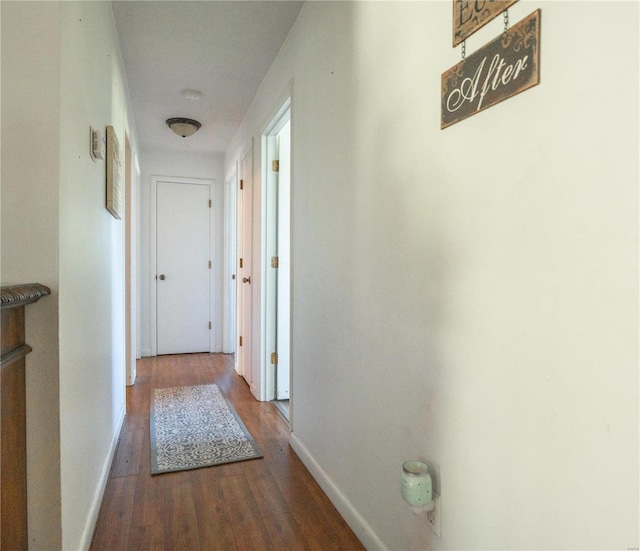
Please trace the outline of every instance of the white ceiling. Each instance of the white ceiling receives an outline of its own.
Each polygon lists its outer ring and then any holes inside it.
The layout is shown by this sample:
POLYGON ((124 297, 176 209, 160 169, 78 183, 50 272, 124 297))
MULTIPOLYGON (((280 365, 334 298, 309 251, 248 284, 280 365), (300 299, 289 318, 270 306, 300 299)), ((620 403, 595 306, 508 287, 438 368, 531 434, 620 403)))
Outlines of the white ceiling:
POLYGON ((208 151, 220 153, 225 151, 249 105, 301 9, 303 2, 289 0, 173 1, 124 0, 111 2, 127 77, 136 127, 141 147, 168 150, 208 151), (185 138, 175 135, 164 122, 169 117, 185 117, 195 119, 202 123, 202 127, 195 135, 185 138), (201 99, 196 101, 184 98, 184 90, 195 89, 202 93, 201 99))

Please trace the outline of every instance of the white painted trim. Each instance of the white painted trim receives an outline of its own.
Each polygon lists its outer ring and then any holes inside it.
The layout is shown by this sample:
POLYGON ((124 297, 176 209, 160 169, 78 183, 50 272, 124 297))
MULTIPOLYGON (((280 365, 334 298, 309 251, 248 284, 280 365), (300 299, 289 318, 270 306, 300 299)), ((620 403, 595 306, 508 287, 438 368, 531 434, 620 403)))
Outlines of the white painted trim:
POLYGON ((304 444, 299 440, 295 433, 291 432, 289 441, 291 446, 316 481, 367 550, 372 551, 389 551, 388 547, 384 544, 364 518, 330 478, 311 454, 304 444))
POLYGON ((223 287, 223 353, 233 354, 236 350, 236 285, 237 279, 232 279, 236 273, 237 257, 236 232, 237 224, 237 194, 238 168, 236 162, 235 173, 225 182, 224 195, 225 200, 224 207, 224 225, 225 229, 223 247, 223 276, 224 280, 223 287))
POLYGON ((272 150, 276 136, 285 124, 291 120, 291 110, 293 82, 291 79, 287 84, 260 126, 259 135, 262 144, 260 164, 262 173, 261 182, 261 201, 260 254, 260 268, 261 277, 260 300, 260 387, 262 400, 275 400, 275 372, 270 360, 271 353, 275 348, 275 328, 270 326, 269 322, 274 316, 273 310, 275 306, 275 289, 270 289, 270 257, 268 253, 270 244, 268 241, 270 237, 269 226, 272 222, 268 216, 270 196, 268 192, 272 176, 270 166, 273 156, 272 150))
POLYGON ((247 177, 244 171, 244 161, 250 154, 251 158, 250 168, 251 174, 251 182, 250 189, 245 188, 244 193, 237 195, 236 206, 237 219, 236 217, 236 260, 243 258, 246 264, 249 258, 252 279, 250 296, 251 302, 249 310, 241 299, 242 289, 240 267, 236 265, 236 277, 237 281, 236 290, 236 338, 242 336, 248 344, 250 352, 246 352, 247 344, 236 348, 235 362, 237 372, 244 377, 244 372, 248 367, 251 377, 250 391, 258 401, 262 400, 260 387, 256 387, 253 374, 256 335, 254 317, 256 298, 256 288, 260 289, 260 283, 255 277, 255 245, 254 241, 255 225, 254 215, 255 211, 255 174, 254 139, 252 136, 248 142, 240 157, 236 162, 238 187, 241 180, 246 181, 247 177), (244 249, 244 231, 246 227, 244 214, 245 208, 245 199, 250 196, 251 210, 251 227, 250 231, 251 243, 248 253, 244 249), (245 335, 241 326, 248 311, 250 322, 250 336, 245 335), (242 315, 239 314, 242 308, 242 315))
POLYGON ((264 390, 264 400, 270 401, 275 399, 275 367, 271 364, 270 357, 271 352, 276 350, 276 330, 275 325, 272 321, 276 314, 276 299, 275 274, 271 273, 269 257, 273 252, 276 233, 274 226, 275 222, 272 218, 276 209, 274 186, 276 178, 269 166, 275 158, 276 136, 270 135, 265 132, 262 136, 262 150, 261 168, 264 175, 262 179, 261 208, 261 244, 260 261, 261 279, 260 322, 261 331, 260 346, 260 371, 261 385, 264 390))
POLYGON ((239 209, 240 196, 238 191, 240 183, 240 159, 236 159, 235 164, 235 185, 236 191, 234 208, 235 212, 234 220, 235 226, 233 229, 235 236, 234 240, 235 244, 235 250, 234 254, 235 262, 233 269, 236 276, 235 299, 235 312, 234 316, 235 330, 235 339, 234 348, 235 352, 234 359, 234 366, 235 372, 242 377, 242 372, 240 362, 240 349, 237 345, 240 332, 239 322, 240 318, 239 313, 239 267, 238 263, 239 253, 238 249, 239 243, 239 209))
MULTIPOLYGON (((156 270, 157 250, 157 182, 166 182, 178 184, 197 184, 210 186, 209 197, 213 202, 213 191, 215 184, 215 179, 162 176, 152 175, 151 179, 150 208, 150 286, 149 304, 150 308, 150 336, 151 350, 149 356, 157 356, 157 282, 154 276, 156 270)), ((216 316, 214 308, 214 299, 215 283, 213 277, 213 270, 210 270, 209 281, 210 298, 209 303, 209 318, 215 327, 214 321, 216 316)), ((209 215, 210 225, 210 234, 209 239, 210 257, 214 265, 219 261, 215 253, 215 230, 211 210, 209 215)), ((209 352, 216 353, 222 352, 222 344, 215 345, 214 331, 209 332, 209 352)))
POLYGON ((135 198, 136 210, 134 216, 136 240, 136 273, 135 277, 136 293, 136 359, 140 359, 143 355, 142 344, 142 285, 141 281, 142 273, 142 269, 140 252, 142 247, 141 243, 142 229, 141 222, 142 218, 141 214, 142 196, 142 183, 138 152, 134 152, 134 170, 136 186, 135 193, 135 198))
POLYGON ((277 133, 285 123, 283 116, 286 111, 290 110, 293 97, 293 79, 288 82, 268 113, 264 118, 262 123, 259 127, 259 135, 262 135, 266 133, 277 133))
POLYGON ((128 133, 125 133, 125 167, 126 171, 125 184, 125 267, 125 344, 126 386, 131 386, 135 383, 137 366, 136 362, 138 341, 137 320, 139 314, 137 297, 138 293, 137 278, 138 267, 137 262, 138 257, 137 240, 137 220, 139 216, 137 199, 138 175, 135 171, 135 151, 132 150, 128 133))
POLYGON ((91 544, 101 505, 118 442, 125 417, 126 405, 127 404, 123 403, 116 425, 116 429, 113 435, 109 448, 108 453, 105 459, 100 477, 89 511, 80 542, 80 551, 88 551, 91 544))
POLYGON ((157 225, 157 177, 152 176, 150 186, 149 235, 150 236, 149 243, 149 310, 150 314, 149 323, 149 331, 150 351, 149 356, 157 356, 157 309, 156 296, 157 292, 156 267, 157 245, 156 241, 157 225))

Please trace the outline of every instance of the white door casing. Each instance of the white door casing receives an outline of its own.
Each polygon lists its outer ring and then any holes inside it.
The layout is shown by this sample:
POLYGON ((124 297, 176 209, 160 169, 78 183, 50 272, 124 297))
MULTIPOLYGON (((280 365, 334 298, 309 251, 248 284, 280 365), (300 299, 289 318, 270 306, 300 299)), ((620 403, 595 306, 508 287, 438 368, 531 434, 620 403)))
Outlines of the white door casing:
POLYGON ((181 178, 154 178, 152 189, 152 212, 153 216, 152 257, 155 261, 155 271, 152 275, 152 286, 154 293, 152 318, 155 354, 206 352, 212 351, 211 330, 212 313, 211 302, 211 286, 212 232, 210 200, 213 181, 181 178))
POLYGON ((125 262, 126 338, 125 342, 126 374, 126 383, 128 387, 135 383, 136 375, 136 359, 141 358, 140 349, 141 334, 140 269, 138 261, 140 226, 140 170, 136 153, 131 151, 129 139, 125 134, 125 244, 125 262))
POLYGON ((234 174, 225 184, 225 210, 224 255, 224 299, 223 353, 234 354, 237 349, 236 333, 237 329, 236 322, 237 268, 237 247, 236 243, 237 237, 237 208, 236 204, 238 192, 238 167, 236 162, 234 174))
POLYGON ((264 174, 262 196, 262 248, 263 252, 262 279, 262 377, 266 400, 285 400, 290 398, 290 321, 291 317, 290 294, 290 183, 291 166, 290 151, 290 98, 286 97, 263 132, 263 168, 264 174), (277 257, 277 269, 272 262, 273 257, 277 257), (272 165, 277 160, 277 171, 272 165))
POLYGON ((238 212, 238 237, 237 241, 238 249, 237 257, 238 261, 237 270, 237 331, 238 345, 236 352, 237 371, 242 375, 253 390, 254 382, 252 363, 252 280, 253 218, 253 142, 251 142, 240 163, 240 183, 237 200, 238 212))
POLYGON ((264 380, 265 400, 269 401, 276 398, 276 366, 273 360, 273 355, 277 353, 277 283, 279 270, 272 265, 272 260, 278 256, 277 218, 279 173, 273 170, 273 163, 279 158, 277 135, 270 134, 263 137, 263 153, 264 187, 262 193, 262 268, 263 272, 262 277, 261 361, 264 380))
POLYGON ((134 384, 136 376, 136 357, 137 337, 136 280, 137 266, 136 262, 137 256, 135 225, 138 216, 136 200, 137 176, 135 172, 133 156, 128 136, 125 132, 125 211, 124 215, 125 231, 125 347, 126 385, 130 386, 134 384))

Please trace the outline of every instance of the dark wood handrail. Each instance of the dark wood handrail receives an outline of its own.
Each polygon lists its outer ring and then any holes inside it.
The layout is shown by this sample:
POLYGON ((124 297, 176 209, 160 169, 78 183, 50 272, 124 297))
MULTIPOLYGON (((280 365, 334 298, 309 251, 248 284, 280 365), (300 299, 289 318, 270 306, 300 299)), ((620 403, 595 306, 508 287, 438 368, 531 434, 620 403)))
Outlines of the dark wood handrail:
POLYGON ((27 516, 26 430, 26 398, 25 375, 26 356, 32 349, 25 341, 25 305, 30 304, 51 293, 49 288, 40 283, 0 286, 1 335, 0 382, 0 551, 22 551, 28 549, 27 516))
POLYGON ((0 304, 2 309, 16 307, 35 302, 44 296, 52 294, 50 289, 42 284, 34 283, 28 284, 8 285, 0 287, 0 304))

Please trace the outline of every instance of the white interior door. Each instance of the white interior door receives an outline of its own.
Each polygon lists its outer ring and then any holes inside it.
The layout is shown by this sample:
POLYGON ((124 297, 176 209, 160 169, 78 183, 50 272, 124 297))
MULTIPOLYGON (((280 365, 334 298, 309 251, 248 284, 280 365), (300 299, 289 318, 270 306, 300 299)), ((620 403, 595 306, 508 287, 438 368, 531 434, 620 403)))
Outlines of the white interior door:
POLYGON ((252 144, 241 160, 240 171, 240 188, 237 199, 238 211, 238 225, 237 308, 238 346, 236 350, 236 371, 242 375, 251 387, 254 380, 252 368, 252 264, 253 195, 253 151, 252 144))
POLYGON ((210 185, 158 181, 156 192, 156 273, 157 354, 169 354, 203 352, 210 352, 210 185))
POLYGON ((281 400, 289 400, 290 374, 290 242, 290 169, 291 165, 290 154, 290 123, 288 120, 278 135, 278 148, 279 164, 277 208, 277 256, 278 254, 276 324, 277 328, 276 341, 277 358, 276 375, 276 399, 281 400))

